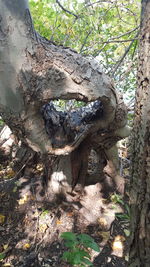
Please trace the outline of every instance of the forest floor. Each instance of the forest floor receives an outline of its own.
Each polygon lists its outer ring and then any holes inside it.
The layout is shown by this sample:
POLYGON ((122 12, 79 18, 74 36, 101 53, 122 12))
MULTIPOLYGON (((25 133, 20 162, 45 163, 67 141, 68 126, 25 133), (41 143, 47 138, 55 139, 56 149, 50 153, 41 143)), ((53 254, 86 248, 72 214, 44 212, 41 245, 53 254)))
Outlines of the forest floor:
MULTIPOLYGON (((86 186, 82 194, 78 192, 74 192, 66 199, 60 196, 54 201, 50 201, 49 195, 44 193, 41 180, 42 174, 42 168, 40 164, 33 168, 28 170, 23 176, 17 179, 11 167, 11 162, 1 154, 0 177, 0 266, 28 267, 32 266, 37 267, 46 267, 51 266, 60 267, 67 267, 71 266, 62 259, 63 254, 67 249, 61 236, 62 232, 84 233, 91 236, 100 248, 100 252, 96 252, 92 249, 88 251, 94 267, 113 266, 120 267, 127 266, 128 252, 129 221, 128 196, 127 189, 124 198, 116 193, 114 188, 106 189, 105 184, 111 184, 110 177, 106 177, 101 183, 86 186)), ((126 175, 126 183, 128 189, 128 175, 126 175)), ((128 168, 123 172, 128 172, 128 168)))

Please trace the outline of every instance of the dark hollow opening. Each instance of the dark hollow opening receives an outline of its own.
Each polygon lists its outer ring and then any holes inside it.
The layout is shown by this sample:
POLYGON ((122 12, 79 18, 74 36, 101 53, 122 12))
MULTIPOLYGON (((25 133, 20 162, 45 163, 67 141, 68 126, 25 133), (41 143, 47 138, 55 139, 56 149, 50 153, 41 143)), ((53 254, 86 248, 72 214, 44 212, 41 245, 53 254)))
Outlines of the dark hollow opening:
POLYGON ((103 114, 103 106, 101 100, 96 100, 92 102, 87 103, 79 101, 73 100, 67 100, 69 101, 61 100, 56 100, 54 101, 50 101, 42 106, 41 111, 42 116, 44 120, 46 131, 51 140, 53 148, 61 148, 74 142, 77 137, 83 133, 86 125, 90 125, 97 120, 102 118, 103 114))

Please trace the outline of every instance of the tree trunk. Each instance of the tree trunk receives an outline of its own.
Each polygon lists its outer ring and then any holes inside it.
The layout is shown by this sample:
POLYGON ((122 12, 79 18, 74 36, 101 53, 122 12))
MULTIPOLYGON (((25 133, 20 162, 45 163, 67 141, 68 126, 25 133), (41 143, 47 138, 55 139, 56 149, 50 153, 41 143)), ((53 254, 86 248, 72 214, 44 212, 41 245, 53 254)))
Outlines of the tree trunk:
MULTIPOLYGON (((4 120, 21 141, 30 147, 33 151, 41 153, 48 160, 44 160, 46 164, 45 171, 52 181, 58 180, 62 186, 62 180, 70 182, 70 176, 73 188, 79 180, 83 185, 85 182, 85 176, 87 171, 88 157, 92 147, 104 151, 103 153, 109 162, 113 162, 113 173, 118 173, 116 161, 116 148, 113 153, 109 153, 110 148, 114 146, 119 139, 126 137, 129 133, 129 128, 126 124, 127 120, 127 115, 126 108, 121 98, 116 91, 111 80, 103 72, 101 68, 95 60, 88 60, 69 48, 55 45, 37 34, 34 29, 28 6, 28 0, 16 0, 12 1, 8 0, 0 0, 0 93, 0 111, 4 120), (100 100, 103 106, 103 116, 92 122, 84 126, 82 133, 78 132, 71 142, 66 142, 59 147, 53 146, 53 141, 46 132, 44 121, 41 114, 41 109, 44 104, 55 99, 72 99, 81 100, 87 102, 100 100), (56 156, 60 156, 55 163, 54 169, 47 171, 50 155, 56 156), (77 155, 80 155, 81 162, 77 161, 77 155), (66 165, 69 169, 66 175, 66 165), (88 148, 85 139, 89 142, 88 148)), ((55 186, 54 191, 59 187, 55 186)), ((64 135, 59 137, 63 139, 64 135)))
POLYGON ((142 2, 141 25, 141 29, 139 51, 138 79, 138 86, 136 94, 136 102, 135 113, 134 126, 132 140, 133 145, 132 160, 131 185, 130 197, 131 207, 131 241, 130 258, 130 262, 129 266, 133 267, 150 266, 150 59, 149 61, 150 53, 150 0, 143 0, 142 2))

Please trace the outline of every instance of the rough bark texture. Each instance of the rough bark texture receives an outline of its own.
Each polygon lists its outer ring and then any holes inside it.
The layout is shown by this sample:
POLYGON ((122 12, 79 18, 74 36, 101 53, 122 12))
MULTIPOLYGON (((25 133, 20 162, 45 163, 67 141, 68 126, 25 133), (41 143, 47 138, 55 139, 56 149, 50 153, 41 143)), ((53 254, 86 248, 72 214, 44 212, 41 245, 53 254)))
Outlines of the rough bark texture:
POLYGON ((131 190, 130 194, 131 208, 131 241, 130 262, 129 266, 133 267, 150 266, 150 0, 142 0, 141 28, 139 54, 138 79, 138 86, 136 94, 136 103, 135 112, 134 129, 132 138, 133 144, 133 148, 131 180, 131 190))
MULTIPOLYGON (((117 93, 111 80, 103 72, 98 63, 94 60, 85 58, 69 48, 56 45, 43 38, 36 33, 33 28, 32 21, 26 0, 16 0, 12 1, 8 0, 0 0, 0 91, 0 111, 3 118, 15 134, 35 151, 47 155, 61 155, 57 163, 57 175, 52 175, 52 181, 59 180, 59 182, 69 180, 62 165, 66 162, 74 162, 77 154, 83 154, 83 146, 82 142, 89 142, 90 148, 85 150, 84 156, 88 155, 93 146, 100 155, 103 150, 103 154, 108 161, 109 165, 113 165, 112 175, 117 177, 118 167, 118 163, 115 145, 118 140, 129 135, 129 129, 126 125, 127 120, 127 116, 126 108, 121 97, 117 93), (102 117, 85 127, 84 132, 75 139, 72 143, 66 144, 62 147, 54 147, 51 140, 46 132, 43 118, 40 111, 42 106, 49 101, 55 99, 71 99, 82 100, 86 102, 98 99, 102 102, 104 111, 102 117), (75 150, 74 154, 69 154, 75 150)), ((85 172, 87 162, 81 162, 76 169, 71 166, 70 175, 78 177, 85 172)), ((73 184, 76 184, 73 177, 73 184)))

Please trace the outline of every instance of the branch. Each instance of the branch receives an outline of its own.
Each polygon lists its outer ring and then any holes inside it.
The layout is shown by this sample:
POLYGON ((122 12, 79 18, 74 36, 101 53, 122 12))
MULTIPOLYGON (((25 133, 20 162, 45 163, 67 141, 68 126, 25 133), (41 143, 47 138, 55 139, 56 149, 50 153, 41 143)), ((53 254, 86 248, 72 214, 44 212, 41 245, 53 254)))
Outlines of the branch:
POLYGON ((113 71, 111 76, 113 77, 115 73, 119 67, 126 56, 130 50, 135 40, 139 34, 139 32, 138 32, 135 37, 125 51, 125 52, 119 61, 116 65, 115 69, 113 70, 115 71, 113 71))
MULTIPOLYGON (((103 46, 101 49, 96 52, 96 57, 102 50, 103 52, 103 50, 107 44, 112 43, 119 43, 130 42, 135 40, 139 40, 136 38, 125 40, 117 40, 115 39, 119 39, 119 38, 127 35, 137 30, 137 28, 138 30, 140 26, 137 26, 137 27, 125 33, 115 37, 112 37, 111 40, 110 40, 103 42, 99 42, 96 44, 102 44, 103 46)), ((85 52, 87 49, 86 48, 83 50, 84 45, 82 48, 82 52, 85 52)), ((87 48, 91 48, 91 46, 89 47, 87 48)), ((93 47, 94 46, 93 44, 92 48, 93 47)), ((80 52, 81 54, 81 49, 80 52)))
POLYGON ((137 26, 137 27, 129 31, 118 36, 112 38, 111 40, 118 39, 121 37, 125 36, 135 31, 141 27, 139 26, 137 26))
POLYGON ((115 6, 116 6, 117 13, 118 11, 118 15, 120 19, 120 20, 126 24, 131 25, 133 25, 133 23, 129 23, 129 22, 124 20, 123 18, 122 20, 122 16, 120 14, 119 8, 116 2, 115 6))
POLYGON ((135 13, 131 10, 128 8, 123 4, 124 8, 134 16, 137 24, 138 24, 138 18, 139 18, 137 14, 138 13, 135 13))
POLYGON ((84 47, 89 36, 92 32, 93 29, 91 29, 88 33, 86 37, 85 38, 80 50, 80 53, 82 53, 84 47))
POLYGON ((79 18, 79 16, 70 11, 63 7, 59 1, 57 0, 56 1, 56 2, 62 10, 69 14, 74 16, 74 18, 75 16, 77 20, 79 18))
POLYGON ((105 2, 113 4, 113 1, 107 1, 103 0, 105 1, 101 0, 99 1, 97 1, 93 3, 88 4, 84 7, 89 7, 99 3, 107 3, 105 2))
MULTIPOLYGON (((101 44, 105 44, 114 43, 119 43, 130 42, 138 39, 136 38, 132 38, 134 39, 120 40, 109 40, 105 42, 101 42, 101 44)), ((100 44, 100 43, 99 42, 99 44, 100 44)))

